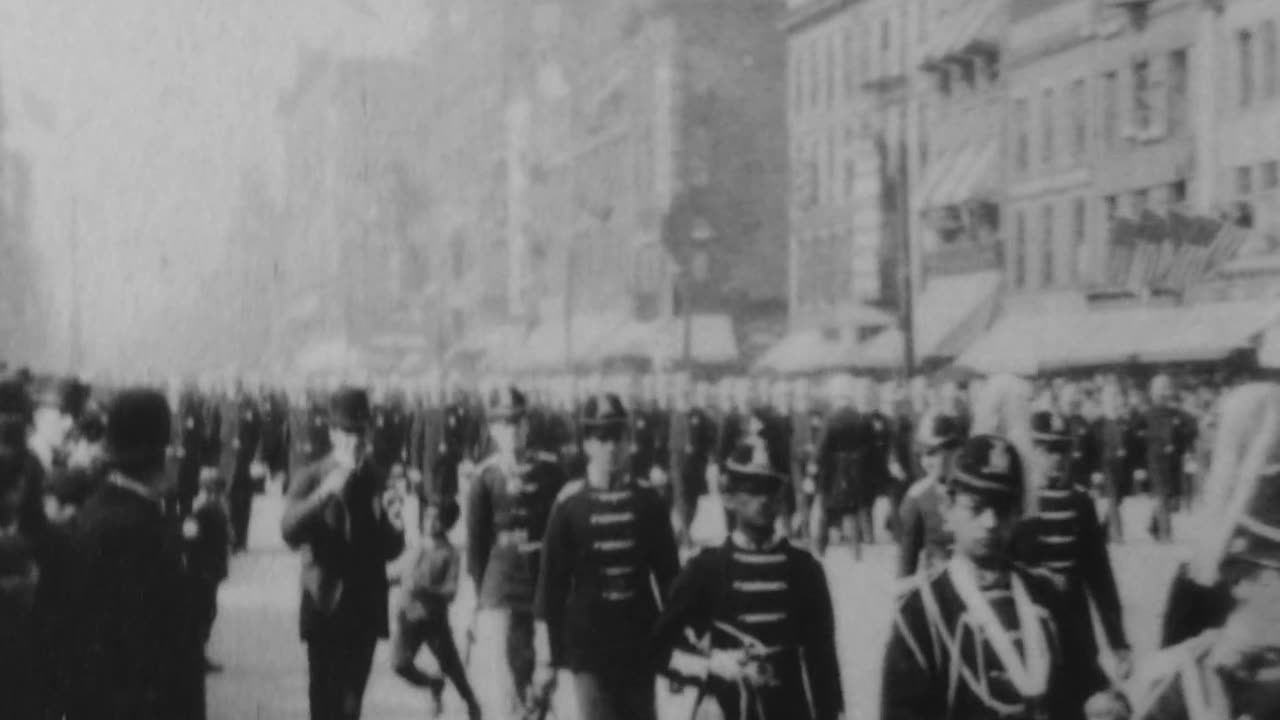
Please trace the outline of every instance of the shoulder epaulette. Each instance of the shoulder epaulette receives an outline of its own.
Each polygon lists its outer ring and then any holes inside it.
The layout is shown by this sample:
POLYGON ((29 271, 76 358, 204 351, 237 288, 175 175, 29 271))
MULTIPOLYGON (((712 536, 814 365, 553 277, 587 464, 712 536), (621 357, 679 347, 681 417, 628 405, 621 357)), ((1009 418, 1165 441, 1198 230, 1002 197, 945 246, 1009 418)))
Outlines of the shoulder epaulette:
POLYGON ((565 484, 557 495, 555 501, 557 503, 581 491, 585 486, 585 481, 580 479, 570 481, 565 484))

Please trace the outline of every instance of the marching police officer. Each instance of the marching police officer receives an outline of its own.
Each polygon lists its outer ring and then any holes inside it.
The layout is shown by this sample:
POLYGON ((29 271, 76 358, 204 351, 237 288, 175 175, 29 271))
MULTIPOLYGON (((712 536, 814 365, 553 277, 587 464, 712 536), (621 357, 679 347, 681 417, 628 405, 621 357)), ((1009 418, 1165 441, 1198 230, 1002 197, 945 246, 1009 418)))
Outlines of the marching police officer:
POLYGON ((672 458, 672 482, 677 525, 682 543, 691 543, 690 533, 699 501, 707 492, 707 475, 714 458, 717 431, 713 420, 707 409, 708 385, 704 382, 697 383, 690 398, 688 378, 681 377, 673 394, 672 430, 670 443, 672 458))
POLYGON ((1189 499, 1182 497, 1183 489, 1184 456, 1194 442, 1197 428, 1193 419, 1175 403, 1175 392, 1171 379, 1165 375, 1157 375, 1150 383, 1151 406, 1145 417, 1145 430, 1147 470, 1155 503, 1153 520, 1156 540, 1167 541, 1172 539, 1172 513, 1177 503, 1189 499))
POLYGON ((583 411, 584 449, 588 460, 585 477, 569 484, 556 503, 548 523, 534 612, 538 623, 536 685, 539 697, 546 698, 560 668, 571 672, 582 715, 597 720, 624 718, 652 720, 656 715, 652 666, 648 660, 649 634, 663 601, 655 592, 665 592, 679 569, 678 550, 665 504, 654 490, 628 473, 625 440, 628 418, 621 400, 613 393, 587 399, 583 411))
POLYGON ((542 539, 553 502, 566 480, 553 454, 531 452, 528 446, 527 400, 518 389, 508 386, 491 390, 486 413, 494 453, 479 464, 467 498, 468 565, 477 595, 476 648, 487 672, 476 680, 480 703, 486 717, 517 717, 525 706, 534 664, 532 605, 541 562, 542 539))
POLYGON ((999 436, 975 435, 964 443, 949 478, 945 511, 955 541, 950 561, 913 584, 899 599, 883 664, 881 715, 885 720, 1036 718, 1077 720, 1083 707, 1068 704, 1068 680, 1094 659, 1066 656, 1061 645, 1060 596, 1052 582, 1014 564, 1009 551, 1023 502, 1023 463, 1013 445, 999 436))
POLYGON ((823 568, 809 552, 793 547, 778 529, 790 491, 787 430, 761 408, 755 414, 757 420, 726 463, 725 501, 737 518, 736 528, 723 545, 703 551, 688 564, 673 583, 668 603, 654 629, 655 660, 659 670, 702 686, 704 701, 717 703, 724 717, 762 720, 790 718, 834 720, 842 715, 843 704, 833 608, 823 568))

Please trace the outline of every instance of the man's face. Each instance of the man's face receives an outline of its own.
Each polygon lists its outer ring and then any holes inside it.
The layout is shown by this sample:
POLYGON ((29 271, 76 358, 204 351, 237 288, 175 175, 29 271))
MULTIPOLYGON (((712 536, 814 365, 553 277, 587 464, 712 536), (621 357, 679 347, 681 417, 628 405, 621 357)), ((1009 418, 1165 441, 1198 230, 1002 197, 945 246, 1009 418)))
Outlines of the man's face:
POLYGON ((927 476, 934 479, 944 478, 950 471, 954 454, 952 450, 942 449, 935 449, 921 454, 921 464, 927 476))
POLYGON ((498 420, 490 424, 490 434, 499 453, 508 455, 517 453, 524 448, 528 430, 528 423, 522 418, 498 420))
POLYGON ((51 446, 59 446, 65 441, 74 423, 70 416, 53 407, 41 406, 36 409, 33 418, 35 433, 51 446))
POLYGON ((1005 557, 1017 517, 1017 504, 1012 502, 994 503, 990 499, 961 491, 954 493, 947 507, 946 516, 947 525, 954 538, 954 552, 964 555, 980 565, 997 563, 1005 557))
POLYGON ((583 445, 589 465, 597 470, 611 473, 623 467, 625 460, 622 441, 623 429, 619 424, 595 429, 585 439, 583 445))
POLYGON ((348 466, 355 467, 364 455, 366 441, 364 433, 335 427, 330 427, 330 437, 333 448, 333 454, 338 460, 348 466))
POLYGON ((781 509, 781 493, 767 493, 736 491, 727 494, 726 500, 738 523, 747 529, 763 532, 771 532, 781 509))

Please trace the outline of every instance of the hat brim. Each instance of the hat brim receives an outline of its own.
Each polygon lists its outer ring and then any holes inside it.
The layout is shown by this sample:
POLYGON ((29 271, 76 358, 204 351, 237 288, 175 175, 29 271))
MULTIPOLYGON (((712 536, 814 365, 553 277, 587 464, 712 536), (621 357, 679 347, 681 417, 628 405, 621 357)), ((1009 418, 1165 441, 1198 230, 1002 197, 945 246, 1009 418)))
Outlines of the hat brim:
POLYGON ((725 492, 732 493, 741 493, 759 495, 771 495, 781 490, 787 480, 784 476, 774 471, 759 468, 738 466, 728 463, 726 470, 725 492))
POLYGON ((953 469, 948 482, 949 488, 986 497, 995 497, 1012 500, 1021 499, 1022 489, 1013 487, 1011 483, 995 481, 965 472, 959 469, 953 469))

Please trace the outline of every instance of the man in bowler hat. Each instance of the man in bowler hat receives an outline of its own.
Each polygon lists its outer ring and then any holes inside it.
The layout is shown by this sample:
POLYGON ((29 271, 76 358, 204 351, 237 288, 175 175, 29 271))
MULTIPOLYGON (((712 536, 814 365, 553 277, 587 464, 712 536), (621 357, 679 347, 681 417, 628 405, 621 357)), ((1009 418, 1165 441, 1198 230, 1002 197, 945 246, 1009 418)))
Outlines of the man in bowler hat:
POLYGON ((176 530, 165 517, 166 453, 171 433, 171 416, 166 397, 159 392, 142 388, 123 390, 108 408, 105 444, 109 469, 104 483, 81 507, 70 530, 68 580, 68 666, 66 719, 160 720, 203 717, 203 669, 199 667, 199 649, 189 642, 180 541, 176 530))
POLYGON ((388 635, 388 583, 385 564, 399 555, 404 547, 401 513, 402 500, 394 489, 386 488, 386 478, 369 456, 366 440, 371 417, 370 400, 363 390, 347 387, 336 390, 330 403, 330 454, 304 470, 291 482, 282 521, 282 536, 289 546, 302 551, 300 634, 307 647, 310 709, 313 720, 358 720, 376 643, 388 635))

